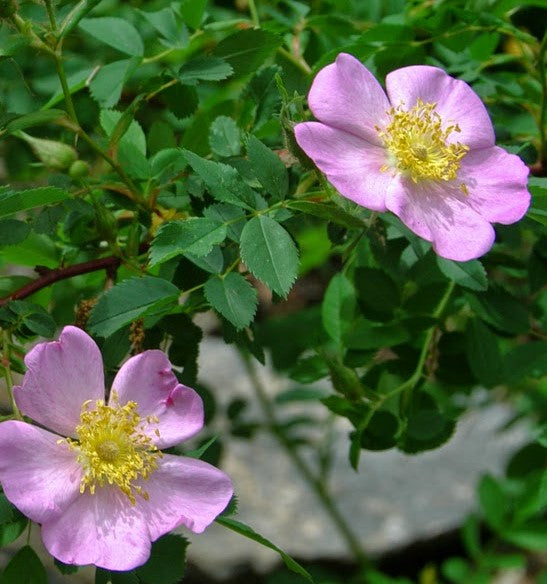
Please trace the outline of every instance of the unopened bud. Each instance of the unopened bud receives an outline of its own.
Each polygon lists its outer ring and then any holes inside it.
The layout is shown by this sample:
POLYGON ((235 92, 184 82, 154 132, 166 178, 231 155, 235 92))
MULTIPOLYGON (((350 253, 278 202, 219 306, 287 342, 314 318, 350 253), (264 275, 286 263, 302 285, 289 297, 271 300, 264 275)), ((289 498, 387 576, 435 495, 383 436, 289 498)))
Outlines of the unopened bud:
POLYGON ((57 170, 64 170, 71 166, 77 158, 77 154, 74 148, 61 142, 33 137, 23 132, 18 132, 17 135, 26 142, 31 147, 35 154, 46 167, 57 170))
POLYGON ((69 174, 72 179, 79 179, 84 177, 89 174, 89 166, 86 161, 80 160, 75 160, 71 165, 69 169, 69 174))

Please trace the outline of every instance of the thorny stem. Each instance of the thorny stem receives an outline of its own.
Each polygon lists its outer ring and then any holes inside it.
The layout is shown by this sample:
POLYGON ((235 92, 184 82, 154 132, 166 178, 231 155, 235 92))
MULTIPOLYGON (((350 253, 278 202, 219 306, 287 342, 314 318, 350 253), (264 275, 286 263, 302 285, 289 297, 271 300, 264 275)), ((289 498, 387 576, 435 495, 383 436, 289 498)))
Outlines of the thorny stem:
POLYGON ((357 537, 340 512, 329 492, 326 482, 321 477, 316 475, 285 433, 283 427, 278 423, 274 407, 258 376, 255 366, 247 352, 240 351, 242 360, 266 419, 268 429, 281 445, 303 478, 315 493, 318 499, 347 544, 357 563, 362 567, 369 565, 370 563, 357 537))
POLYGON ((13 382, 10 365, 10 336, 7 330, 2 330, 2 336, 3 348, 2 363, 6 385, 13 413, 16 419, 21 420, 23 419, 21 414, 15 402, 13 394, 13 382))

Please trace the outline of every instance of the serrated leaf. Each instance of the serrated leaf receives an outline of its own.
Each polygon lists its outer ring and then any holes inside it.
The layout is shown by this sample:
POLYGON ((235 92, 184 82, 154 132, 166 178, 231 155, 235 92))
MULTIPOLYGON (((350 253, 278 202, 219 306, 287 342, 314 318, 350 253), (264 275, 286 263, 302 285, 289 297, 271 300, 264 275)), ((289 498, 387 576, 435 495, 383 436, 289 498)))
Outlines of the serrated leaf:
MULTIPOLYGON (((119 141, 119 145, 128 144, 137 149, 142 155, 146 155, 146 137, 140 125, 136 120, 132 120, 127 129, 119 141)), ((105 109, 100 111, 100 123, 103 130, 108 137, 110 137, 123 114, 122 112, 108 109, 105 109)))
POLYGON ((4 217, 22 211, 62 201, 70 197, 70 194, 65 190, 55 187, 42 187, 34 189, 30 189, 22 191, 13 191, 8 188, 0 189, 0 217, 4 217))
POLYGON ((340 345, 344 334, 349 330, 352 324, 356 302, 354 286, 344 274, 339 273, 332 278, 326 290, 322 304, 322 320, 323 326, 326 331, 333 340, 340 345))
POLYGON ((48 581, 46 571, 40 559, 31 547, 27 545, 16 552, 7 565, 2 574, 2 584, 47 584, 48 581))
POLYGON ((165 313, 176 306, 179 294, 179 289, 169 281, 159 278, 148 276, 126 279, 103 294, 93 309, 88 323, 89 331, 93 334, 105 337, 109 336, 127 324, 142 316, 165 313))
POLYGON ((218 155, 225 157, 236 156, 240 153, 241 147, 241 134, 237 125, 233 119, 226 116, 219 116, 212 122, 209 132, 209 143, 213 152, 218 155))
POLYGON ((199 81, 218 81, 223 80, 229 77, 233 74, 233 67, 223 59, 219 57, 198 57, 182 65, 178 73, 178 77, 181 83, 189 85, 195 84, 199 81))
POLYGON ((291 557, 270 541, 254 531, 254 530, 242 522, 226 517, 217 517, 216 522, 274 551, 278 553, 287 567, 292 571, 307 579, 308 581, 313 582, 311 575, 299 564, 291 557))
POLYGON ((210 278, 205 284, 204 291, 207 301, 223 316, 239 330, 247 326, 252 322, 258 303, 256 291, 252 285, 240 274, 235 272, 231 272, 222 278, 210 278))
POLYGON ((486 272, 480 261, 474 260, 463 262, 457 262, 443 258, 437 256, 437 265, 443 274, 461 286, 472 290, 483 291, 488 288, 488 280, 486 272))
POLYGON ((141 59, 135 58, 116 61, 103 66, 92 79, 89 86, 91 95, 99 104, 102 108, 110 108, 117 104, 120 98, 123 87, 125 83, 131 76, 139 64, 141 59))
POLYGON ((138 32, 133 25, 124 19, 112 17, 100 17, 81 20, 79 24, 80 28, 98 40, 120 51, 132 56, 142 56, 144 52, 144 48, 142 40, 138 32))
POLYGON ((146 563, 135 571, 139 579, 142 584, 175 584, 181 581, 184 575, 185 567, 186 549, 189 543, 184 537, 173 534, 169 534, 162 537, 153 543, 150 558, 146 563))
POLYGON ((209 253, 203 256, 197 256, 194 254, 186 252, 184 255, 193 263, 202 269, 213 274, 218 274, 222 272, 224 265, 224 257, 222 251, 218 245, 213 247, 209 253))
POLYGON ((223 58, 232 66, 236 75, 240 76, 248 74, 257 70, 264 61, 270 55, 281 45, 282 41, 281 37, 271 32, 259 29, 247 29, 239 31, 232 35, 224 39, 218 44, 213 53, 215 56, 223 58))
POLYGON ((168 108, 177 118, 182 119, 192 115, 198 107, 199 99, 196 88, 190 85, 184 85, 177 83, 177 84, 169 87, 160 93, 161 98, 165 103, 168 108))
POLYGON ((173 221, 162 225, 152 243, 150 250, 150 264, 155 265, 177 256, 187 253, 197 256, 206 256, 211 250, 213 246, 222 242, 226 237, 226 227, 223 223, 207 218, 196 218, 182 221, 173 221))
POLYGON ((189 150, 182 150, 183 155, 195 172, 199 175, 206 185, 213 196, 220 201, 229 203, 249 209, 253 209, 255 204, 255 194, 253 190, 245 184, 236 169, 225 164, 204 159, 189 150))
POLYGON ((289 233, 276 221, 264 215, 259 215, 250 220, 243 229, 240 240, 241 258, 251 273, 267 285, 272 291, 281 296, 286 297, 298 275, 299 262, 297 249, 289 233))
POLYGON ((255 175, 264 188, 268 192, 277 200, 281 200, 287 195, 288 189, 288 174, 285 166, 277 155, 254 136, 250 135, 247 145, 248 157, 255 175))

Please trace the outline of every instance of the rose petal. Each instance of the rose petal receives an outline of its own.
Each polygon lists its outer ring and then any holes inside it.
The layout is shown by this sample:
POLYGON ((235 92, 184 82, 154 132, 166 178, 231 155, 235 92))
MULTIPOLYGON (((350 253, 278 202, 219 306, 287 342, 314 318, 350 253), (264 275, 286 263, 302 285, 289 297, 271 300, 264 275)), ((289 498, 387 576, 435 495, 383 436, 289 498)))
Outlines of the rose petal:
POLYGON ((82 471, 76 460, 76 453, 68 447, 67 443, 58 443, 59 436, 40 428, 20 421, 7 421, 0 424, 0 477, 6 497, 25 515, 35 522, 42 523, 63 512, 79 494, 79 488, 82 471))
POLYGON ((399 177, 392 184, 386 199, 387 207, 401 219, 405 225, 421 237, 431 242, 436 253, 442 257, 458 261, 467 261, 481 256, 492 247, 495 237, 495 233, 491 225, 469 205, 461 188, 450 183, 442 184, 431 182, 414 184, 410 179, 399 177))
POLYGON ((527 189, 528 168, 518 156, 506 152, 500 147, 470 151, 462 160, 459 174, 460 178, 465 184, 469 193, 467 200, 468 204, 490 222, 498 222, 504 224, 511 224, 521 219, 528 209, 530 202, 530 194, 527 189))
POLYGON ((46 522, 42 526, 42 539, 46 548, 52 556, 67 564, 85 565, 92 564, 105 569, 121 571, 130 570, 146 562, 149 557, 151 545, 149 532, 142 514, 117 487, 106 486, 97 489, 94 495, 87 492, 78 496, 69 508, 60 516, 46 522))
POLYGON ((137 402, 140 416, 144 418, 151 416, 157 417, 159 422, 150 426, 147 433, 158 448, 166 448, 183 441, 199 432, 203 426, 203 403, 198 394, 192 389, 180 384, 173 372, 169 360, 161 350, 149 350, 133 357, 123 364, 113 381, 112 392, 117 394, 118 401, 122 406, 129 401, 137 402), (159 431, 159 438, 155 433, 156 427, 159 431))
POLYGON ((495 139, 493 127, 485 107, 481 100, 468 84, 463 81, 452 78, 441 69, 429 66, 410 66, 393 71, 386 76, 386 87, 389 98, 394 108, 403 103, 405 110, 411 109, 419 99, 426 103, 433 103, 437 104, 436 110, 443 122, 443 127, 457 123, 462 131, 450 133, 449 141, 463 143, 472 149, 477 148, 493 147, 495 139))
POLYGON ((300 146, 343 196, 369 209, 377 211, 385 211, 385 192, 393 176, 388 172, 381 172, 380 168, 386 163, 385 150, 344 131, 316 122, 299 123, 295 128, 295 137, 300 146))
POLYGON ((101 354, 93 339, 79 328, 68 326, 63 329, 58 341, 42 343, 35 346, 27 355, 25 359, 27 371, 20 386, 14 388, 15 400, 20 410, 35 421, 65 436, 75 436, 75 428, 79 423, 82 404, 87 400, 104 399, 104 377, 101 354))
POLYGON ((157 469, 142 486, 149 496, 148 501, 138 499, 137 504, 145 517, 153 541, 182 524, 195 533, 201 533, 225 509, 233 494, 233 488, 230 478, 222 471, 201 460, 165 454, 157 469))
POLYGON ((327 66, 319 71, 312 84, 308 97, 308 104, 315 117, 325 124, 352 134, 379 146, 382 142, 375 127, 385 119, 390 106, 384 91, 378 82, 365 66, 352 56, 345 53, 340 53, 333 64, 327 66))

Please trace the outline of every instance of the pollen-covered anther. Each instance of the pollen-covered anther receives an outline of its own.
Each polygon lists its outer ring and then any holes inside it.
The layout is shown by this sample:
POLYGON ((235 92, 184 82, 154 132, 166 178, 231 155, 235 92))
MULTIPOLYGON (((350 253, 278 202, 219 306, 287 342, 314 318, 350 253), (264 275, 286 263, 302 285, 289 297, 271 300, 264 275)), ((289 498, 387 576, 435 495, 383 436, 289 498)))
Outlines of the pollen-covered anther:
MULTIPOLYGON (((117 486, 130 500, 132 504, 136 504, 136 494, 148 500, 148 493, 135 483, 141 479, 147 479, 157 467, 157 459, 163 455, 152 442, 150 436, 144 433, 144 426, 158 423, 156 416, 147 416, 144 424, 137 411, 137 403, 131 400, 122 406, 118 404, 117 397, 114 393, 111 400, 111 405, 106 405, 103 400, 98 400, 92 408, 92 402, 88 401, 83 404, 79 424, 76 429, 78 440, 67 438, 68 445, 78 453, 77 460, 85 470, 80 485, 80 492, 84 493, 87 489, 92 496, 98 487, 109 485, 117 486)), ((159 436, 159 431, 154 429, 155 436, 159 436)))
MULTIPOLYGON (((455 180, 460 166, 460 162, 469 150, 469 146, 456 142, 449 142, 448 138, 451 133, 461 131, 457 124, 450 125, 443 129, 443 121, 437 112, 435 103, 425 103, 419 98, 416 105, 410 109, 405 111, 402 105, 392 108, 388 111, 389 123, 383 128, 376 127, 378 134, 381 138, 390 156, 390 164, 384 164, 380 170, 384 172, 390 169, 394 169, 405 175, 409 176, 414 183, 424 180, 437 180, 448 181, 455 180)), ((462 190, 466 193, 465 185, 461 184, 462 190)))

